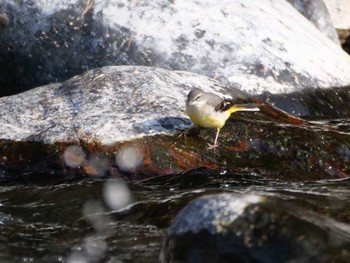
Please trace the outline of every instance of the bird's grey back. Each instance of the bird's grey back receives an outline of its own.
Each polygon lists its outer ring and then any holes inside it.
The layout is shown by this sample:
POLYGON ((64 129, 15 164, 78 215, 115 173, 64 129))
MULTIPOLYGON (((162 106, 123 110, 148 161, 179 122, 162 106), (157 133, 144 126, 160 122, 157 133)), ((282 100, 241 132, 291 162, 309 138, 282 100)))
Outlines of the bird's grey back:
POLYGON ((215 107, 220 104, 223 100, 221 97, 215 94, 206 92, 203 92, 202 98, 206 100, 208 105, 210 105, 214 107, 215 107))

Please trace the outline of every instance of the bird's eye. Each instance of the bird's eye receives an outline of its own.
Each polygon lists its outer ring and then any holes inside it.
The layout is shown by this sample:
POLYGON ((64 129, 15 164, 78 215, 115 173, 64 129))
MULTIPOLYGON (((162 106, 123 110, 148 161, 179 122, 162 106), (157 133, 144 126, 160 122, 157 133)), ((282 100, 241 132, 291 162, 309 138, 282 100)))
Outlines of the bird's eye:
POLYGON ((196 96, 198 97, 195 97, 194 101, 195 99, 195 101, 199 100, 200 96, 196 96))

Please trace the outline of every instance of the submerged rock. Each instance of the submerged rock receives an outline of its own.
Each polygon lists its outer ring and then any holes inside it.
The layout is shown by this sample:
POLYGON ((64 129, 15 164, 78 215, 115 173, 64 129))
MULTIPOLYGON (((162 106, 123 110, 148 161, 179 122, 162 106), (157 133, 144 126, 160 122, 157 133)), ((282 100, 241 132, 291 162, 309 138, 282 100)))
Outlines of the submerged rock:
POLYGON ((69 0, 65 1, 39 1, 27 0, 20 2, 6 0, 1 2, 0 9, 9 20, 1 30, 0 53, 0 63, 3 73, 0 77, 0 85, 18 88, 27 88, 53 82, 65 80, 88 69, 114 64, 135 64, 190 71, 217 79, 222 83, 240 87, 244 90, 256 94, 267 91, 273 93, 285 93, 302 89, 306 87, 325 87, 344 86, 350 84, 350 58, 341 48, 328 39, 286 1, 273 0, 262 4, 260 0, 248 1, 210 1, 190 2, 154 0, 141 3, 121 0, 107 1, 100 0, 92 1, 69 0))
POLYGON ((225 194, 209 195, 193 200, 179 212, 167 232, 160 257, 160 262, 295 262, 324 262, 328 261, 343 262, 349 252, 350 238, 350 233, 347 226, 335 222, 295 207, 287 206, 280 202, 273 202, 263 197, 254 195, 246 196, 224 193, 225 194), (339 250, 343 250, 344 254, 339 254, 339 250))

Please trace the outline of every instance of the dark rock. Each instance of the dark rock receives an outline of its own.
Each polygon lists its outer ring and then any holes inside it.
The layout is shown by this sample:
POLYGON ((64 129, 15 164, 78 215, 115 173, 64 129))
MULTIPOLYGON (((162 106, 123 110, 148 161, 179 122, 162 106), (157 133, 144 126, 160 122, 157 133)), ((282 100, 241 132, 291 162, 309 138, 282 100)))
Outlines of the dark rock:
POLYGON ((330 261, 345 262, 346 252, 342 255, 337 254, 340 248, 346 250, 350 244, 350 233, 345 225, 337 224, 330 220, 295 207, 288 207, 280 202, 274 202, 260 196, 242 196, 226 193, 222 194, 204 196, 191 202, 179 212, 167 232, 160 257, 160 262, 301 262, 325 262, 330 261))
POLYGON ((347 31, 346 36, 342 45, 342 46, 346 52, 348 52, 350 55, 350 32, 348 32, 347 31))
POLYGON ((277 94, 265 93, 257 96, 262 100, 267 102, 295 116, 314 119, 329 119, 348 118, 350 115, 350 87, 343 87, 341 88, 334 88, 328 89, 314 88, 306 89, 300 92, 294 92, 287 94, 277 94))

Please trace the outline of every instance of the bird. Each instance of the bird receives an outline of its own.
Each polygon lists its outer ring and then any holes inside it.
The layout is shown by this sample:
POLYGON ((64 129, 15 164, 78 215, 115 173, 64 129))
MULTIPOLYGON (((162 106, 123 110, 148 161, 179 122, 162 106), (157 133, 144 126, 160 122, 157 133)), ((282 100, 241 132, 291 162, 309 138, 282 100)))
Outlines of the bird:
POLYGON ((221 128, 225 125, 226 121, 231 115, 233 113, 237 111, 258 111, 260 110, 257 104, 252 103, 244 104, 237 104, 231 99, 223 98, 213 93, 205 92, 200 89, 196 88, 188 93, 186 101, 186 113, 195 124, 202 127, 211 128, 216 128, 216 133, 214 141, 214 144, 208 144, 208 149, 215 149, 218 145, 218 139, 221 128))

